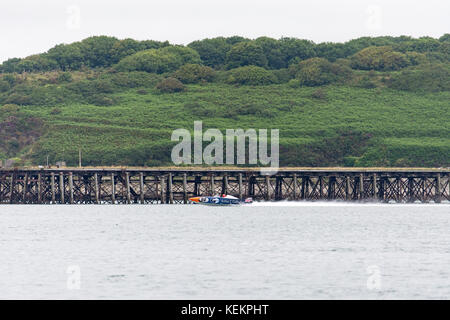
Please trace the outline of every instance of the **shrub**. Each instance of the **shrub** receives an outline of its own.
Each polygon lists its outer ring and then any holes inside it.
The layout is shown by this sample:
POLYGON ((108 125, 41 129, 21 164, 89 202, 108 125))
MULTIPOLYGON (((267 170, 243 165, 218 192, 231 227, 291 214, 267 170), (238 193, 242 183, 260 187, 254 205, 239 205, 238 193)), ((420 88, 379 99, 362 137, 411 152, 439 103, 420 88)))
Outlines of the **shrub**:
POLYGON ((21 81, 15 75, 11 74, 4 74, 3 77, 3 81, 5 81, 12 87, 19 83, 21 81))
POLYGON ((152 40, 138 41, 128 38, 127 39, 121 40, 114 44, 109 53, 111 55, 110 64, 114 64, 118 62, 125 57, 133 54, 139 51, 151 49, 158 49, 168 45, 168 42, 160 42, 152 40))
POLYGON ((111 80, 107 79, 103 79, 99 79, 91 80, 84 80, 68 84, 67 87, 72 91, 83 96, 88 96, 100 93, 113 93, 115 90, 115 85, 111 80))
POLYGON ((173 45, 175 46, 167 46, 160 49, 157 49, 163 54, 171 54, 175 56, 176 56, 179 61, 180 65, 183 65, 189 63, 198 64, 202 63, 199 54, 193 49, 188 47, 177 45, 173 45))
POLYGON ((351 60, 349 59, 344 58, 340 58, 338 59, 333 63, 335 63, 340 66, 347 68, 351 68, 351 60))
POLYGON ((11 88, 8 82, 4 81, 5 80, 0 80, 0 94, 1 92, 5 92, 7 91, 11 88))
POLYGON ((293 88, 298 88, 302 86, 302 84, 300 80, 296 79, 291 79, 288 83, 289 86, 293 88))
POLYGON ((376 83, 368 76, 365 76, 361 78, 356 82, 356 86, 362 88, 368 89, 372 89, 377 87, 376 83))
POLYGON ((116 103, 114 99, 103 94, 94 94, 88 97, 88 102, 95 105, 100 106, 110 106, 115 104, 116 103))
POLYGON ((266 85, 271 84, 276 82, 277 80, 272 72, 263 68, 255 66, 246 66, 244 67, 237 68, 229 71, 229 75, 227 81, 227 82, 231 84, 252 85, 266 85))
POLYGON ((418 68, 404 70, 397 74, 393 75, 388 82, 388 86, 395 89, 410 91, 427 92, 450 91, 450 68, 444 64, 425 64, 418 68))
POLYGON ((286 83, 290 81, 291 79, 291 75, 288 69, 287 68, 283 68, 283 69, 274 70, 272 71, 276 78, 277 79, 277 83, 286 83))
MULTIPOLYGON (((15 157, 8 160, 12 161, 12 166, 15 167, 20 167, 24 165, 24 161, 20 158, 19 157, 15 157)), ((16 148, 17 150, 20 146, 18 142, 13 140, 10 144, 11 144, 11 148, 16 148), (16 146, 17 144, 17 148, 16 146)))
POLYGON ((148 87, 154 87, 161 79, 161 75, 151 74, 146 72, 140 71, 133 71, 131 72, 120 72, 109 74, 108 73, 108 77, 114 85, 120 88, 127 88, 148 87))
POLYGON ((95 93, 113 93, 115 90, 114 84, 108 79, 97 79, 90 81, 92 86, 95 93))
POLYGON ((295 78, 299 80, 300 85, 311 86, 318 86, 327 84, 341 80, 345 80, 349 78, 351 74, 351 69, 348 68, 341 65, 331 63, 325 59, 321 58, 310 58, 290 67, 291 74, 295 75, 295 78))
POLYGON ((197 52, 190 48, 179 46, 170 46, 165 48, 147 50, 138 52, 121 60, 114 68, 118 71, 142 71, 159 74, 176 70, 177 69, 184 64, 189 63, 200 63, 200 58, 197 52))
POLYGON ((175 78, 170 77, 163 80, 157 84, 156 88, 161 92, 165 93, 169 93, 180 92, 185 90, 185 87, 182 82, 175 78))
POLYGON ((213 79, 215 72, 212 68, 196 64, 185 64, 179 69, 174 73, 174 77, 178 79, 184 83, 197 83, 201 81, 205 81, 209 82, 213 79))
POLYGON ((67 72, 63 72, 59 74, 57 78, 58 83, 71 82, 73 80, 72 75, 71 73, 67 72))
POLYGON ((325 91, 323 89, 319 88, 315 90, 311 95, 312 98, 320 100, 325 100, 327 99, 327 95, 325 91))
POLYGON ((351 66, 356 69, 369 70, 378 70, 382 71, 393 70, 398 70, 410 65, 410 61, 406 55, 402 53, 393 51, 392 47, 388 46, 380 46, 378 47, 372 46, 364 49, 358 52, 352 56, 351 61, 352 61, 351 66))
POLYGON ((346 156, 348 157, 344 157, 343 160, 344 167, 354 167, 356 164, 359 158, 360 157, 352 156, 346 156))
POLYGON ((186 112, 193 114, 197 116, 206 117, 213 117, 218 109, 209 108, 201 105, 197 103, 187 103, 182 107, 184 108, 186 112))
POLYGON ((4 104, 0 109, 0 111, 1 115, 5 116, 6 115, 13 115, 19 112, 20 108, 18 105, 14 104, 4 104))
POLYGON ((44 124, 42 120, 38 118, 32 117, 21 111, 19 106, 14 105, 6 105, 1 107, 0 120, 0 153, 8 157, 12 157, 22 153, 21 151, 24 147, 32 145, 35 141, 43 132, 44 124))
POLYGON ((140 89, 136 91, 137 94, 144 95, 148 94, 148 91, 144 89, 140 89))
POLYGON ((0 103, 11 103, 19 105, 41 105, 52 106, 83 99, 65 86, 53 86, 55 85, 40 86, 27 82, 28 83, 23 83, 16 86, 5 95, 0 96, 0 103))
POLYGON ((50 112, 50 114, 55 115, 61 114, 62 110, 61 112, 61 109, 60 109, 56 107, 57 108, 53 108, 50 112))
POLYGON ((265 105, 250 103, 251 104, 246 104, 230 106, 225 112, 225 116, 236 119, 240 116, 245 116, 250 115, 262 117, 266 118, 270 118, 275 117, 275 113, 273 109, 269 106, 265 105))
POLYGON ((173 55, 163 55, 156 49, 151 49, 149 50, 145 50, 124 58, 115 66, 116 70, 121 71, 142 71, 154 73, 162 73, 176 68, 177 64, 176 57, 173 55))
POLYGON ((32 100, 31 96, 24 93, 18 92, 14 92, 10 94, 3 100, 3 102, 8 104, 27 105, 32 104, 32 100))
POLYGON ((409 65, 417 65, 423 63, 425 63, 427 59, 425 54, 414 52, 407 52, 406 55, 409 61, 409 65))
POLYGON ((394 160, 394 166, 397 167, 406 167, 411 166, 411 162, 410 159, 401 158, 394 160))

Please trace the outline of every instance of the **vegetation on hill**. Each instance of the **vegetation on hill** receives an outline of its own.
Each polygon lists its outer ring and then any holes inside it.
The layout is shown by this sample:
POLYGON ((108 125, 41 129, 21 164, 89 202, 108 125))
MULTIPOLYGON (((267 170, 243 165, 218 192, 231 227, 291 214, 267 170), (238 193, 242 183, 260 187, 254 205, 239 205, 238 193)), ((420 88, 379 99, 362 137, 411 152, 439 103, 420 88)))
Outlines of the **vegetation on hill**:
POLYGON ((13 58, 0 64, 0 159, 18 157, 25 163, 42 164, 48 155, 51 161, 63 160, 72 165, 77 163, 79 147, 83 152, 84 165, 171 165, 170 154, 174 142, 170 141, 172 129, 186 128, 192 131, 194 120, 203 120, 204 128, 269 128, 280 129, 280 165, 292 166, 450 166, 450 36, 446 34, 438 39, 431 38, 391 37, 361 38, 342 43, 320 43, 292 38, 275 39, 263 37, 254 40, 238 37, 206 39, 193 42, 186 46, 172 45, 167 42, 124 40, 104 36, 92 37, 76 43, 58 45, 46 52, 21 59, 13 58))

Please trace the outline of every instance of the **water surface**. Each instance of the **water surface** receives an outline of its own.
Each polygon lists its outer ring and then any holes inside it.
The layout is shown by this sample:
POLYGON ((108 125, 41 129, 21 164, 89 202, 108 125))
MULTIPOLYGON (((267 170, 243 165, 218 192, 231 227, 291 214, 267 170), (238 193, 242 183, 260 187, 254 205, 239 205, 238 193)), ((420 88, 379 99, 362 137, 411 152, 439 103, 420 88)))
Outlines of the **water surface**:
POLYGON ((450 299, 450 204, 420 205, 316 203, 259 203, 251 206, 217 208, 194 205, 157 205, 7 206, 0 206, 0 298, 67 299, 404 299, 450 299))

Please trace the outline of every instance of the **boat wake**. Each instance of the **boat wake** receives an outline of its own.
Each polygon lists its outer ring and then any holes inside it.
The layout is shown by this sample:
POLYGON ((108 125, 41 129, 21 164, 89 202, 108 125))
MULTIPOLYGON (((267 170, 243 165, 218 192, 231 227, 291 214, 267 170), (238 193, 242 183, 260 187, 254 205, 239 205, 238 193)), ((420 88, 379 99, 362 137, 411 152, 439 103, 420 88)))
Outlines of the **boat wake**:
POLYGON ((361 206, 365 207, 370 206, 416 206, 414 207, 421 206, 435 206, 450 205, 450 202, 434 203, 435 202, 426 203, 422 203, 418 202, 414 203, 399 203, 391 202, 393 203, 377 202, 374 201, 370 202, 355 202, 333 201, 286 201, 255 201, 249 206, 254 207, 254 206, 267 207, 338 207, 361 206))

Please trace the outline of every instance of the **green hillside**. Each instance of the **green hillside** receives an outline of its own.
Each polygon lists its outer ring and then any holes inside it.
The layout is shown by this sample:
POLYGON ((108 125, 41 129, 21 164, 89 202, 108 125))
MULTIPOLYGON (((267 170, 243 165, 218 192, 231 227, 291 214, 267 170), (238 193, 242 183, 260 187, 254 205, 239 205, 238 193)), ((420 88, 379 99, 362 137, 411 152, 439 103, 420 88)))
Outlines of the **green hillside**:
POLYGON ((0 159, 17 158, 18 164, 44 164, 48 155, 51 162, 63 160, 72 165, 78 164, 78 149, 82 149, 84 165, 171 165, 171 134, 174 129, 183 128, 193 131, 194 121, 203 120, 203 128, 233 129, 263 128, 280 130, 280 166, 450 166, 450 89, 449 36, 445 35, 439 39, 399 37, 360 38, 343 44, 315 44, 307 40, 261 38, 253 40, 238 37, 209 39, 194 42, 186 47, 151 41, 120 40, 107 37, 93 37, 74 44, 56 46, 45 53, 21 59, 11 59, 0 65, 0 159))

